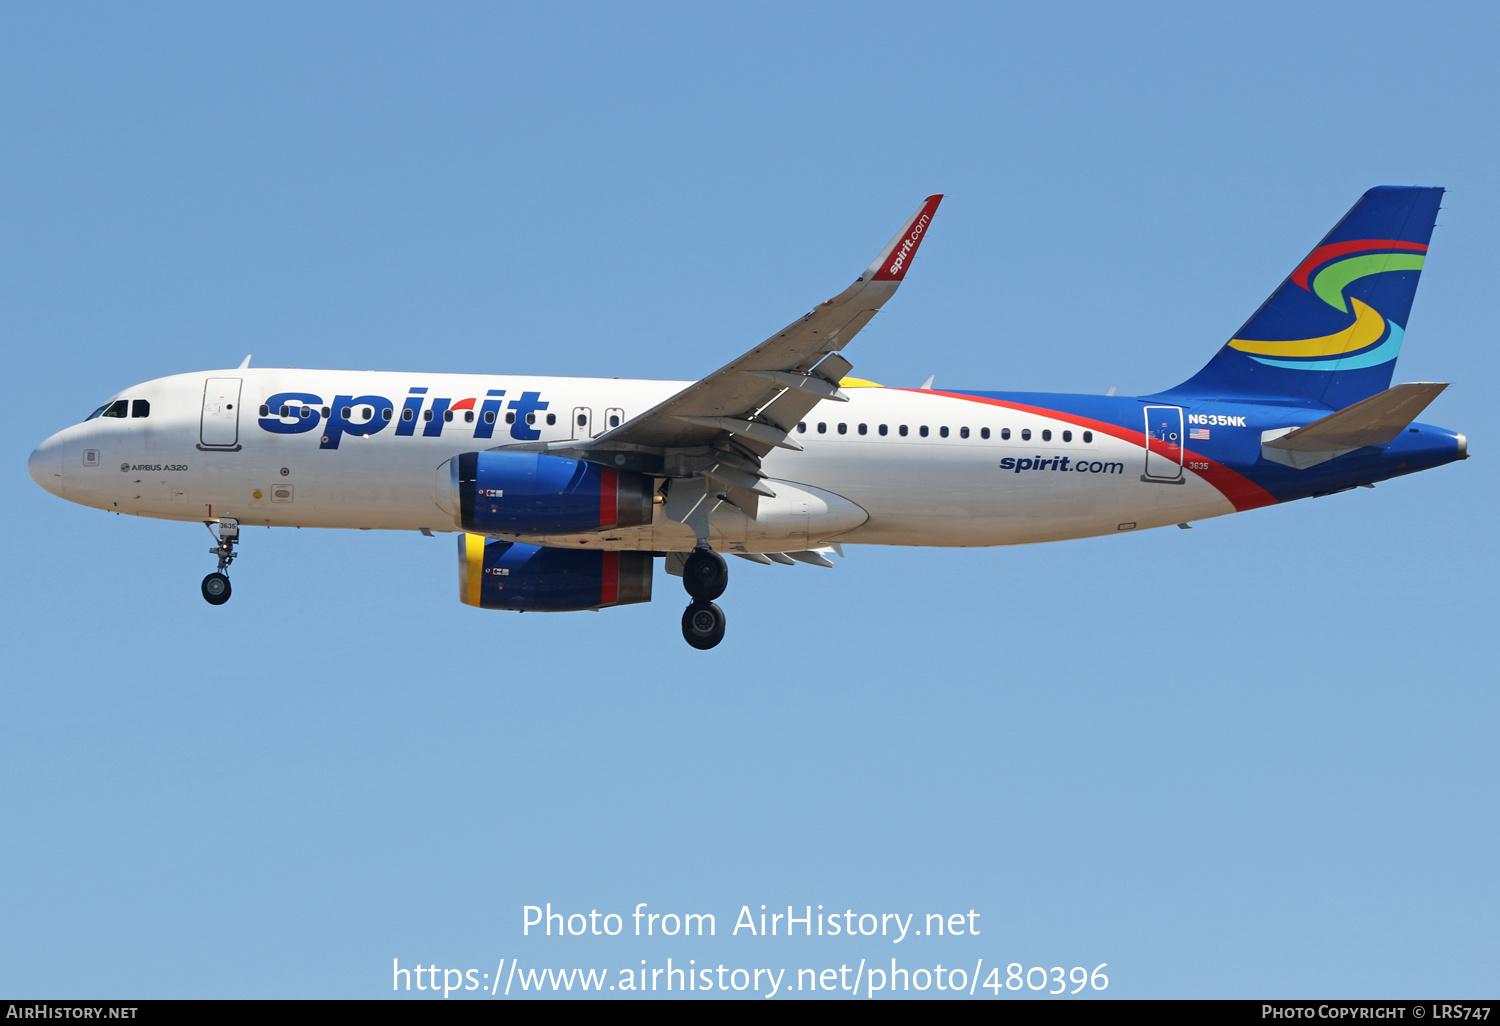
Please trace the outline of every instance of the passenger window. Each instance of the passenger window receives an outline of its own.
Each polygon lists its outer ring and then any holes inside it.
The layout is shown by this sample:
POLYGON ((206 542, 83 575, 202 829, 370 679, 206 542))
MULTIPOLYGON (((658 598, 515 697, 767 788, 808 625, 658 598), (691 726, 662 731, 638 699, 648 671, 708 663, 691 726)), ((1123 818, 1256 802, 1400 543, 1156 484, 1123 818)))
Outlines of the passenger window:
POLYGON ((899 426, 898 430, 898 434, 903 437, 906 437, 908 434, 908 426, 903 424, 899 426))
MULTIPOLYGON (((382 419, 389 422, 393 416, 393 408, 383 408, 382 413, 382 419)), ((306 408, 303 408, 302 412, 302 416, 307 417, 310 411, 306 408)))
POLYGON ((819 422, 817 426, 817 431, 821 434, 826 433, 827 427, 826 422, 819 422))
MULTIPOLYGON (((581 414, 577 418, 577 425, 580 427, 587 427, 587 415, 581 414)), ((487 415, 487 422, 493 422, 494 418, 492 412, 487 415)))
POLYGON ((506 413, 505 420, 506 424, 514 424, 516 419, 516 415, 514 411, 510 411, 506 413))
POLYGON ((372 419, 374 412, 373 407, 367 407, 362 407, 362 419, 367 421, 372 419))
POLYGON ((414 421, 414 411, 408 408, 403 410, 402 415, 402 420, 406 422, 414 421))
POLYGON ((483 416, 485 424, 493 424, 496 418, 495 411, 491 410, 489 411, 485 411, 483 416))
MULTIPOLYGON (((310 407, 303 406, 300 410, 300 417, 305 419, 311 417, 312 413, 310 407)), ((390 411, 386 410, 386 419, 390 419, 390 411)))
POLYGON ((940 426, 939 433, 941 437, 945 438, 949 437, 949 428, 946 426, 940 426))
POLYGON ((451 422, 453 419, 453 412, 450 408, 450 410, 445 410, 443 415, 445 422, 451 422))
POLYGON ((1047 441, 1051 441, 1052 433, 1050 429, 1044 429, 1042 432, 1042 440, 1047 441))
POLYGON ((970 429, 966 426, 960 428, 960 437, 966 439, 970 437, 970 429))
POLYGON ((259 415, 262 417, 269 417, 269 407, 265 404, 260 405, 259 415))
POLYGON ((1062 435, 1062 440, 1065 442, 1072 442, 1072 432, 1069 430, 1065 430, 1062 435))
POLYGON ((797 429, 798 433, 805 433, 807 429, 806 422, 799 422, 797 429))
POLYGON ((549 413, 546 417, 546 423, 551 426, 556 424, 556 415, 549 413))
POLYGON ((981 430, 981 438, 986 440, 990 438, 991 434, 991 429, 987 427, 983 427, 981 430))
POLYGON ((536 420, 536 415, 533 411, 526 414, 526 423, 529 425, 534 425, 536 420))
MULTIPOLYGON (((341 417, 345 420, 349 420, 351 413, 351 408, 346 406, 341 409, 341 417)), ((282 410, 286 410, 284 406, 282 410)), ((283 413, 283 417, 287 414, 283 413)))
POLYGON ((621 422, 619 415, 609 415, 609 426, 612 428, 618 427, 621 422))
POLYGON ((878 428, 878 432, 880 436, 886 436, 888 432, 888 428, 886 424, 881 424, 878 428))
POLYGON ((131 414, 132 418, 144 418, 149 417, 150 411, 150 402, 142 399, 132 400, 131 414))
POLYGON ((1085 431, 1082 436, 1082 440, 1086 443, 1091 443, 1093 440, 1093 436, 1091 431, 1085 431))
POLYGON ((928 437, 929 433, 929 429, 927 425, 922 425, 919 429, 919 433, 921 437, 928 437))
POLYGON ((326 420, 330 418, 331 411, 330 407, 325 406, 321 408, 322 419, 326 420))
POLYGON ((423 418, 425 422, 431 422, 434 418, 434 411, 430 409, 424 411, 423 418))
POLYGON ((279 417, 285 418, 290 416, 290 409, 289 405, 283 404, 279 409, 279 417))
POLYGON ((474 419, 474 410, 466 410, 464 414, 465 423, 473 423, 474 419))
POLYGON ((1022 440, 1031 440, 1031 431, 1028 427, 1028 429, 1022 429, 1021 434, 1022 440))
POLYGON ((842 422, 837 425, 837 430, 840 435, 847 434, 847 424, 842 422))
POLYGON ((862 423, 858 425, 858 433, 862 436, 867 434, 868 429, 866 424, 862 423))

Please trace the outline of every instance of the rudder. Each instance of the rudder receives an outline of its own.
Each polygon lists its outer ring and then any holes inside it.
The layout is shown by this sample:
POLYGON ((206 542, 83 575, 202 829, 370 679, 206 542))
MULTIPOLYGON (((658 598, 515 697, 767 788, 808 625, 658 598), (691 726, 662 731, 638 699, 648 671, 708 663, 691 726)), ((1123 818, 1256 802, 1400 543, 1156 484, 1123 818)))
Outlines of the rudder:
POLYGON ((1369 190, 1194 378, 1160 395, 1232 401, 1343 408, 1389 387, 1443 192, 1441 188, 1382 186, 1369 190))

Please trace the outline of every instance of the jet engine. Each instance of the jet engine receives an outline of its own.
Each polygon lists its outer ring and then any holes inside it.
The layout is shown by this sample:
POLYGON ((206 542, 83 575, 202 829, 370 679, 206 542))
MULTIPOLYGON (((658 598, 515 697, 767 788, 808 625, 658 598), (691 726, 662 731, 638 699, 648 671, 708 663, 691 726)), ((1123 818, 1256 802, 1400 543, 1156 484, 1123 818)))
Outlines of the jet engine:
POLYGON ((535 535, 563 535, 613 527, 624 528, 651 523, 654 487, 650 477, 560 456, 522 452, 487 451, 463 454, 450 460, 451 510, 459 528, 482 534, 535 535))
POLYGON ((654 558, 649 553, 550 548, 465 534, 459 537, 460 597, 465 604, 481 608, 526 611, 574 611, 650 601, 654 558))

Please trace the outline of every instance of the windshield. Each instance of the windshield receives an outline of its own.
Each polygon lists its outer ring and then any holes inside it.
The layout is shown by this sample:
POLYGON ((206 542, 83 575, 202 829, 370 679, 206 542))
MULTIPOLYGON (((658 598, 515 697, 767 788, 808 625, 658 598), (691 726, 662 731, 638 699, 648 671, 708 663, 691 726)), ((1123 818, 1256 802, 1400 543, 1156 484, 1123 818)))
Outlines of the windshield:
POLYGON ((122 399, 105 404, 91 414, 86 420, 91 420, 99 417, 112 418, 125 418, 129 416, 129 401, 122 399))

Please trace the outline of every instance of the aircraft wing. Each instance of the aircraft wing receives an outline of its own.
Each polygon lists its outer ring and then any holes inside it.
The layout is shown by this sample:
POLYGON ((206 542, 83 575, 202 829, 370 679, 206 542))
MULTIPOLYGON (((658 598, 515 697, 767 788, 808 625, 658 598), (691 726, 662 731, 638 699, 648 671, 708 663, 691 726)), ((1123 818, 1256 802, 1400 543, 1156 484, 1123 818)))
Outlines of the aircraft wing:
MULTIPOLYGON (((872 317, 900 285, 943 197, 930 195, 864 273, 852 285, 730 363, 649 410, 595 440, 589 448, 661 451, 714 448, 725 453, 718 479, 744 500, 743 490, 768 494, 764 486, 756 487, 760 459, 774 447, 801 448, 791 436, 797 422, 822 399, 844 400, 837 386, 852 365, 837 354, 872 317)), ((669 476, 697 476, 709 468, 672 464, 667 462, 669 476)))

